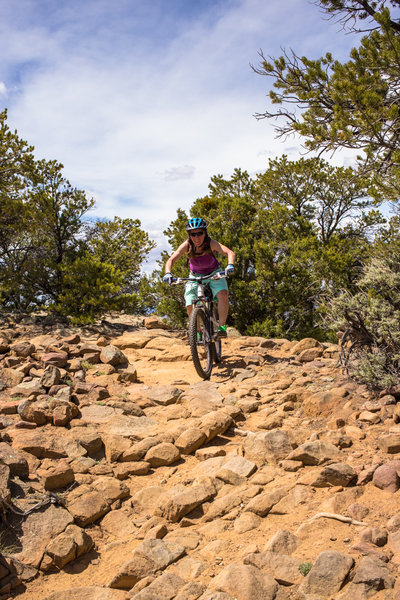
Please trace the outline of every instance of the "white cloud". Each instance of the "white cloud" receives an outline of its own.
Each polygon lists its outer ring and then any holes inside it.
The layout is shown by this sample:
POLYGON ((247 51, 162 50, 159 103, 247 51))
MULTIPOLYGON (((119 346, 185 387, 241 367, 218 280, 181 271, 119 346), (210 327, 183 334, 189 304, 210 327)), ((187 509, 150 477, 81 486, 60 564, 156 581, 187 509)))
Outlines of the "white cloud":
MULTIPOLYGON (((138 0, 88 0, 84 3, 72 0, 67 3, 55 3, 51 0, 0 0, 2 19, 0 26, 0 49, 4 66, 4 89, 8 91, 9 125, 35 147, 37 156, 61 161, 72 184, 88 191, 98 201, 93 215, 110 218, 116 216, 138 218, 161 247, 165 247, 162 231, 175 216, 178 208, 188 209, 195 199, 207 194, 210 178, 219 173, 229 177, 237 166, 254 173, 267 167, 268 158, 283 154, 285 145, 275 139, 272 122, 254 120, 253 114, 265 110, 270 81, 255 74, 248 64, 258 62, 258 51, 261 47, 265 54, 279 56, 282 47, 293 47, 299 52, 318 56, 335 47, 352 45, 342 34, 331 44, 334 27, 322 21, 318 9, 303 0, 226 0, 192 3, 182 0, 155 0, 146 4, 138 0), (154 228, 154 215, 159 224, 154 228)), ((293 148, 288 148, 291 158, 296 158, 297 139, 293 148)))
POLYGON ((7 96, 7 90, 6 86, 4 82, 0 81, 0 96, 7 96))
POLYGON ((195 171, 195 167, 191 165, 185 165, 177 167, 173 167, 169 169, 164 172, 164 181, 176 181, 184 179, 189 179, 193 178, 195 171))

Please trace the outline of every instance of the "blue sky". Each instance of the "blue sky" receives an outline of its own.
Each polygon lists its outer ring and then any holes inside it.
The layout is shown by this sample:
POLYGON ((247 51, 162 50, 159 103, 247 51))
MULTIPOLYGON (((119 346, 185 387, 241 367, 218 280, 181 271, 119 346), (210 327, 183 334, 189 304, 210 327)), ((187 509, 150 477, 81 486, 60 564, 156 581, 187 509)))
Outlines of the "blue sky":
MULTIPOLYGON (((95 198, 96 204, 91 217, 110 218, 116 216, 138 218, 159 247, 152 254, 147 271, 166 244, 162 232, 174 217, 178 208, 189 209, 195 199, 205 195, 211 176, 221 174, 229 177, 237 166, 254 174, 268 167, 268 159, 286 153, 293 161, 300 156, 300 143, 290 138, 286 143, 275 139, 272 121, 254 119, 254 113, 265 111, 270 80, 255 74, 249 64, 257 65, 261 48, 266 56, 279 56, 282 48, 292 48, 300 55, 315 59, 330 50, 338 59, 345 59, 356 40, 340 31, 340 26, 326 19, 317 6, 306 0, 62 0, 0 0, 0 109, 7 108, 9 126, 35 147, 36 158, 56 159, 64 164, 64 173, 71 183, 95 198)), ((343 154, 338 160, 346 164, 352 157, 343 154)))

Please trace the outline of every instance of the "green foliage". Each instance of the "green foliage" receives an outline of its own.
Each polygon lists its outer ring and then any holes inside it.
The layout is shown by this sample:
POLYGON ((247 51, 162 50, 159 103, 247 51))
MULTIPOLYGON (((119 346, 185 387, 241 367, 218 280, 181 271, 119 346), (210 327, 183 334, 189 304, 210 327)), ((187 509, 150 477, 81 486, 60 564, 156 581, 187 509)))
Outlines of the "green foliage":
POLYGON ((112 221, 90 223, 84 216, 94 207, 94 200, 87 197, 84 192, 73 187, 63 175, 63 166, 56 161, 35 160, 30 147, 7 127, 5 110, 0 117, 0 305, 8 310, 33 310, 37 308, 49 308, 63 315, 70 316, 78 323, 90 322, 107 310, 115 309, 136 310, 141 286, 140 266, 154 245, 137 220, 116 218, 112 221))
POLYGON ((358 281, 355 294, 345 290, 337 297, 328 299, 329 309, 327 318, 331 327, 342 330, 342 361, 345 366, 357 379, 375 389, 383 389, 400 383, 399 367, 400 366, 400 237, 397 231, 397 236, 392 238, 394 243, 386 243, 384 238, 378 241, 376 254, 366 264, 358 281))
POLYGON ((329 13, 341 17, 345 23, 355 23, 354 19, 369 19, 372 27, 361 40, 359 47, 351 49, 350 58, 345 64, 335 60, 330 53, 319 59, 300 58, 293 52, 286 52, 280 57, 269 62, 261 52, 261 62, 256 72, 274 79, 274 90, 269 93, 272 103, 280 108, 256 115, 260 118, 278 117, 282 124, 276 129, 279 137, 295 132, 304 137, 306 147, 311 150, 324 151, 334 151, 339 148, 361 149, 365 154, 359 160, 364 169, 374 175, 375 193, 378 198, 383 194, 398 198, 400 187, 400 152, 399 148, 400 122, 398 91, 400 84, 400 26, 397 19, 392 19, 386 1, 375 2, 319 0, 319 4, 329 13))
POLYGON ((310 571, 311 571, 313 564, 312 562, 307 561, 302 563, 301 563, 298 568, 300 572, 304 577, 307 576, 310 571))
MULTIPOLYGON (((320 296, 328 291, 351 286, 359 274, 360 266, 370 250, 369 233, 382 220, 378 212, 366 212, 372 199, 367 197, 368 180, 358 178, 352 169, 336 168, 317 158, 292 162, 285 157, 270 161, 268 169, 253 179, 246 173, 237 168, 230 179, 226 180, 220 175, 211 178, 208 195, 195 201, 190 211, 191 216, 200 215, 208 221, 210 236, 236 251, 235 275, 229 281, 230 309, 230 321, 243 333, 273 337, 297 338, 311 335, 321 339, 327 336, 319 320, 320 296)), ((160 300, 158 312, 168 316, 181 327, 186 321, 181 289, 160 284, 157 291, 160 300)), ((189 216, 183 211, 179 211, 166 233, 174 251, 187 236, 184 228, 189 216)), ((176 276, 187 276, 187 262, 183 260, 173 266, 176 276)), ((162 258, 161 265, 165 264, 166 254, 162 258)), ((221 265, 226 264, 224 256, 221 265)))
POLYGON ((100 259, 86 253, 71 264, 61 267, 63 279, 63 290, 53 308, 59 314, 71 317, 72 322, 78 324, 90 323, 106 311, 119 309, 121 302, 120 293, 123 281, 123 276, 114 266, 107 263, 102 263, 100 259))
POLYGON ((90 237, 88 241, 88 247, 91 253, 101 261, 115 266, 123 274, 123 282, 122 289, 124 293, 133 293, 138 291, 141 277, 140 270, 140 266, 149 253, 156 245, 150 240, 148 234, 142 230, 140 221, 127 218, 123 219, 115 217, 113 221, 98 221, 90 232, 90 237))

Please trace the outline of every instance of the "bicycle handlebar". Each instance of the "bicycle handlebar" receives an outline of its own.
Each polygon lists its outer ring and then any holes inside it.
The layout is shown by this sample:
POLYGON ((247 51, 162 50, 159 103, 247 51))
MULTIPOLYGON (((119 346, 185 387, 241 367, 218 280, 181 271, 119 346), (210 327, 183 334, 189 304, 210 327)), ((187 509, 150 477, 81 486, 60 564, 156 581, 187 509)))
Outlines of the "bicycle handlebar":
POLYGON ((192 277, 184 278, 180 277, 176 278, 172 278, 172 285, 177 285, 188 282, 198 282, 202 283, 203 281, 212 280, 217 280, 226 278, 226 276, 225 271, 220 271, 210 276, 210 275, 198 277, 192 277))

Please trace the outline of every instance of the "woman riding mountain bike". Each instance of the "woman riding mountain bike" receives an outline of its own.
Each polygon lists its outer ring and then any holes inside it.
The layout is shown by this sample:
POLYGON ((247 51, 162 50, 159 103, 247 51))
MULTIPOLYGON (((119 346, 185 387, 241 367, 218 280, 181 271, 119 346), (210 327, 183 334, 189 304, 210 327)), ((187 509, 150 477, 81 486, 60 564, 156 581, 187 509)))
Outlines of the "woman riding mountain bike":
MULTIPOLYGON (((171 284, 174 278, 171 272, 174 262, 185 255, 188 259, 190 270, 190 278, 212 275, 222 270, 214 253, 219 253, 228 257, 228 265, 225 269, 225 275, 231 275, 234 271, 235 253, 227 247, 210 238, 207 231, 207 224, 204 219, 197 217, 189 220, 186 226, 188 237, 181 245, 169 258, 166 263, 163 281, 171 284)), ((210 280, 209 284, 214 297, 218 302, 219 325, 218 330, 218 338, 227 337, 226 328, 226 323, 229 307, 228 288, 225 278, 216 280, 210 280)), ((197 284, 195 281, 186 283, 185 290, 185 299, 188 316, 192 313, 193 302, 197 297, 197 284)))

